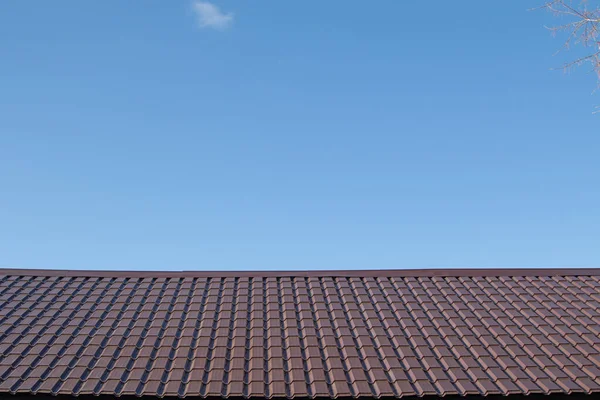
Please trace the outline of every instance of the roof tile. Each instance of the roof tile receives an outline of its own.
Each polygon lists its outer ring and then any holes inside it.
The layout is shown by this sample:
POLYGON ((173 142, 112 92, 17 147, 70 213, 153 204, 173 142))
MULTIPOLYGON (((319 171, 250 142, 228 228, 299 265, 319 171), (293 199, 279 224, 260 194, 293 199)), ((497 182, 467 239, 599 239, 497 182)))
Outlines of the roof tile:
POLYGON ((600 392, 600 270, 591 270, 555 273, 511 272, 452 271, 444 272, 367 271, 336 273, 180 273, 77 273, 30 272, 2 270, 0 280, 0 394, 14 391, 53 394, 99 394, 173 396, 342 397, 375 397, 439 395, 600 392))

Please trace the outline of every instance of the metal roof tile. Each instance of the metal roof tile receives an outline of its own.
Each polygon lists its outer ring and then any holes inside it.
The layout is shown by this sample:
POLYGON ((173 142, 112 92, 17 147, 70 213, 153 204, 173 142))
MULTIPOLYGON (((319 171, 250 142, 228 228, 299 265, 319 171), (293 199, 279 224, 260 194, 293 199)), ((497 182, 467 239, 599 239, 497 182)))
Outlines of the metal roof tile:
POLYGON ((546 272, 511 271, 459 271, 306 273, 113 273, 103 272, 55 274, 51 272, 23 272, 13 275, 6 269, 0 276, 0 393, 12 390, 52 394, 112 394, 189 396, 332 397, 362 396, 367 397, 422 395, 600 392, 600 303, 598 270, 546 272))

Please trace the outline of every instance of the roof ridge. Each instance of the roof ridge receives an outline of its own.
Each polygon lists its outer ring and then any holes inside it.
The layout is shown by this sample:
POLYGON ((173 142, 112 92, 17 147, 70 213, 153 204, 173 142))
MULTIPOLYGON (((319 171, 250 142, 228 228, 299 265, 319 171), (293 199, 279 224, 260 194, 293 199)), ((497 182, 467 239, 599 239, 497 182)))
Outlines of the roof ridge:
POLYGON ((195 278, 260 277, 265 278, 288 277, 480 277, 503 276, 600 276, 600 268, 487 268, 479 269, 475 268, 443 269, 375 269, 353 270, 321 270, 270 271, 266 270, 248 271, 148 271, 84 270, 36 269, 24 269, 0 268, 0 276, 11 275, 9 276, 82 277, 135 278, 195 278))

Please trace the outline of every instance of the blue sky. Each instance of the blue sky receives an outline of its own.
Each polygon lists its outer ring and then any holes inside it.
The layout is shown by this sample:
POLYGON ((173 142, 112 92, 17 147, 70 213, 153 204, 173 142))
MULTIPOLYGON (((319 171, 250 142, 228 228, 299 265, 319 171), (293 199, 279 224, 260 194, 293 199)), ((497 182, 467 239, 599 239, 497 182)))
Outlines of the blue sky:
POLYGON ((0 2, 0 267, 88 269, 308 269, 491 267, 600 267, 600 116, 591 114, 600 97, 592 94, 596 79, 583 68, 568 74, 549 70, 578 53, 553 55, 561 43, 542 27, 553 22, 550 14, 526 11, 539 2, 461 2, 221 0, 210 4, 163 0, 82 2, 65 0, 57 2, 0 2))

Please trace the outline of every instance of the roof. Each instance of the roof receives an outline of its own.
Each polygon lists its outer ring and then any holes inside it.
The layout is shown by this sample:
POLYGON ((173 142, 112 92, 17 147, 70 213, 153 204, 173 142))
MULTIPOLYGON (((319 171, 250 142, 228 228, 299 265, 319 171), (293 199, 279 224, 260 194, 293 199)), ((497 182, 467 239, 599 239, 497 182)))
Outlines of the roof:
POLYGON ((600 269, 567 270, 446 270, 285 272, 141 272, 0 270, 0 394, 22 394, 211 397, 297 398, 402 397, 424 396, 600 393, 600 269))

